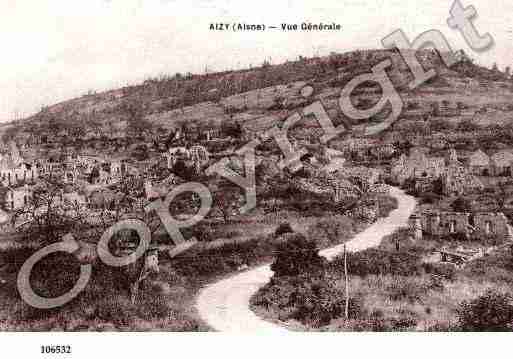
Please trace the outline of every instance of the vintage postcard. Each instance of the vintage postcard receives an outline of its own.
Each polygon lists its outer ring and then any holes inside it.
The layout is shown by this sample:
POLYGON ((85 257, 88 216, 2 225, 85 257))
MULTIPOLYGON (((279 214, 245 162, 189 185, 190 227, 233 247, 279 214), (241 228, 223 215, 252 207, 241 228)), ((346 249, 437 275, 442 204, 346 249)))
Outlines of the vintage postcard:
MULTIPOLYGON (((418 1, 394 0, 250 1, 160 0, 22 1, 1 1, 3 53, 1 62, 0 139, 0 332, 209 332, 253 333, 320 332, 508 332, 513 330, 513 149, 512 4, 506 1, 462 0, 418 1)), ((72 346, 41 341, 39 356, 72 355, 72 346)))

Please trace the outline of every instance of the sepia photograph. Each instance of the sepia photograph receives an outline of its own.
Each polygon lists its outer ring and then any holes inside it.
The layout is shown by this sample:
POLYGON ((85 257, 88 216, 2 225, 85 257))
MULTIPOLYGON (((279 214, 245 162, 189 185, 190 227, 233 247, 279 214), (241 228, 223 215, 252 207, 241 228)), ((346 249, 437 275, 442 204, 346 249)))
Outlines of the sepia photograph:
MULTIPOLYGON (((451 335, 479 338, 503 338, 513 327, 513 4, 505 1, 463 0, 331 0, 305 1, 165 0, 17 1, 0 1, 2 53, 0 65, 0 344, 25 346, 34 358, 66 358, 88 353, 85 336, 104 332, 122 342, 165 350, 167 341, 182 341, 181 332, 202 343, 198 333, 215 332, 271 336, 291 347, 319 336, 330 336, 343 346, 380 332, 396 346, 406 333, 423 333, 421 345, 429 347, 451 335), (152 335, 168 337, 150 345, 152 335)), ((260 347, 263 343, 255 337, 239 345, 260 347)), ((135 357, 137 349, 125 348, 124 357, 135 357)))

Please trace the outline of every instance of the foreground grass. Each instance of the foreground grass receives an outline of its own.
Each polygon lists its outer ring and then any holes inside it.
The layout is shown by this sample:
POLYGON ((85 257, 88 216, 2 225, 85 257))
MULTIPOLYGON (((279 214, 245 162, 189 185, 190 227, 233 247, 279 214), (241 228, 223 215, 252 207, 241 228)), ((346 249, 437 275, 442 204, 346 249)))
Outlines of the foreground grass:
MULTIPOLYGON (((6 282, 0 285, 0 331, 205 331, 209 329, 200 319, 194 307, 196 296, 202 286, 242 268, 255 266, 272 261, 276 244, 284 239, 273 232, 281 222, 265 222, 266 229, 260 237, 254 235, 263 231, 247 231, 245 227, 263 226, 257 217, 252 221, 242 222, 238 231, 233 231, 233 222, 227 224, 222 233, 233 233, 232 241, 216 246, 198 246, 172 259, 163 252, 160 258, 160 273, 156 277, 146 280, 140 291, 140 295, 136 303, 132 304, 129 299, 129 287, 134 275, 130 270, 110 268, 98 262, 93 264, 93 275, 86 289, 72 301, 64 306, 53 310, 42 310, 33 308, 22 302, 16 287, 16 277, 23 263, 37 249, 18 245, 5 246, 0 249, 0 278, 6 282), (239 232, 253 233, 253 237, 240 239, 239 232)), ((34 268, 31 281, 36 292, 41 296, 56 297, 65 293, 73 286, 79 276, 80 266, 73 256, 61 252, 47 257, 34 268)), ((351 218, 337 215, 325 217, 308 217, 308 221, 302 221, 295 216, 297 223, 290 221, 294 230, 305 231, 315 228, 321 246, 334 245, 346 240, 369 224, 351 218), (342 235, 334 236, 332 232, 337 233, 342 230, 342 235)), ((382 197, 382 217, 398 205, 392 198, 382 197)))
POLYGON ((339 309, 331 312, 329 319, 319 322, 305 316, 299 316, 302 320, 296 320, 304 302, 321 311, 341 303, 327 302, 322 295, 324 290, 336 291, 345 297, 345 290, 343 262, 340 258, 325 266, 321 284, 316 278, 319 274, 275 278, 252 298, 252 308, 261 316, 269 320, 278 322, 296 330, 309 331, 460 331, 459 317, 462 302, 469 302, 490 292, 510 294, 513 282, 513 253, 509 244, 498 238, 494 239, 488 238, 467 245, 474 246, 487 243, 496 247, 492 253, 469 263, 464 268, 457 268, 449 264, 424 262, 442 244, 459 244, 445 242, 439 238, 430 238, 420 241, 414 241, 407 230, 402 230, 384 239, 380 247, 349 255, 349 296, 357 305, 347 321, 339 309), (312 287, 320 288, 314 291, 302 289, 312 287))
MULTIPOLYGON (((118 269, 106 266, 98 262, 93 265, 93 273, 86 289, 73 300, 62 307, 51 310, 43 310, 30 307, 21 300, 16 285, 16 277, 22 264, 36 249, 21 247, 0 251, 1 278, 6 282, 1 286, 0 299, 0 330, 5 331, 191 331, 204 331, 208 329, 199 319, 194 308, 195 297, 201 287, 214 279, 235 271, 243 264, 252 266, 271 259, 274 246, 261 237, 241 243, 227 244, 207 250, 193 249, 172 259, 162 256, 159 275, 145 281, 136 303, 132 304, 129 300, 129 286, 136 274, 124 268, 118 269)), ((46 257, 34 267, 31 282, 38 295, 49 297, 57 297, 70 290, 78 278, 80 270, 79 265, 73 256, 63 253, 59 253, 46 257)))
MULTIPOLYGON (((194 288, 166 268, 162 272, 159 278, 147 281, 135 306, 130 301, 128 291, 131 275, 124 270, 114 269, 98 263, 93 266, 93 274, 85 290, 73 300, 62 307, 49 310, 36 309, 21 301, 16 285, 16 277, 24 258, 28 257, 35 250, 22 247, 14 250, 0 252, 0 259, 3 263, 2 277, 5 281, 0 298, 0 331, 73 331, 156 330, 190 331, 200 329, 198 324, 187 312, 189 298, 194 288)), ((57 253, 47 257, 35 266, 31 276, 31 282, 36 292, 41 296, 54 297, 64 294, 73 286, 78 277, 80 268, 76 260, 69 254, 57 253)))

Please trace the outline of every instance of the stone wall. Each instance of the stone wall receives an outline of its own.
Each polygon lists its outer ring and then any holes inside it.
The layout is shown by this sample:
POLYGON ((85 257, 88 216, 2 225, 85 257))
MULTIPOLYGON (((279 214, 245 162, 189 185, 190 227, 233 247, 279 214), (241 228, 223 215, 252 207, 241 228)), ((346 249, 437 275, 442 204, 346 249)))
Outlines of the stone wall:
MULTIPOLYGON (((509 234, 508 223, 507 217, 502 212, 494 213, 489 212, 471 213, 447 212, 435 212, 433 213, 423 213, 419 215, 421 225, 423 232, 432 235, 443 235, 459 233, 466 235, 495 235, 504 236, 509 234)), ((419 224, 419 220, 411 222, 412 229, 416 229, 419 224)))
POLYGON ((484 186, 480 180, 473 175, 465 168, 461 166, 457 165, 451 165, 446 168, 445 172, 442 177, 442 182, 443 192, 446 196, 457 195, 463 195, 465 194, 483 190, 484 186))
POLYGON ((475 227, 485 234, 494 233, 492 234, 504 235, 508 235, 508 220, 503 213, 479 213, 474 216, 475 227))

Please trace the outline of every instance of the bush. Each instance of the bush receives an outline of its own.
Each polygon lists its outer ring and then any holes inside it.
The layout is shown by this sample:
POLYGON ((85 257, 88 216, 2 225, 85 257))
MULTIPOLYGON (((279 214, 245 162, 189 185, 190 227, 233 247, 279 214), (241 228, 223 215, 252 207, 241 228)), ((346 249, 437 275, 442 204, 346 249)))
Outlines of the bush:
POLYGON ((421 204, 435 204, 439 202, 442 198, 443 197, 438 194, 433 192, 429 192, 425 193, 422 193, 417 196, 419 196, 421 200, 421 204))
MULTIPOLYGON (((413 254, 401 252, 390 252, 380 249, 370 249, 361 252, 349 253, 347 258, 348 262, 348 270, 351 275, 365 276, 370 275, 385 275, 389 274, 394 275, 409 276, 421 274, 420 258, 413 254)), ((340 257, 331 264, 339 272, 343 271, 344 261, 340 257)))
POLYGON ((513 309, 512 298, 510 294, 505 294, 492 291, 488 291, 483 295, 469 302, 465 301, 461 303, 457 311, 459 326, 461 330, 468 331, 489 331, 493 332, 500 331, 509 331, 513 330, 513 309))
POLYGON ((443 278, 447 280, 453 281, 455 278, 457 273, 456 269, 453 265, 446 263, 424 263, 423 266, 424 269, 427 274, 431 274, 442 277, 443 278))
MULTIPOLYGON (((345 292, 336 286, 336 279, 328 276, 324 273, 317 275, 313 275, 309 272, 301 275, 292 277, 273 277, 272 281, 261 289, 252 300, 252 304, 263 307, 273 313, 277 314, 279 319, 285 321, 293 319, 298 321, 305 325, 315 327, 319 327, 330 324, 331 320, 343 317, 345 313, 345 292)), ((349 298, 349 319, 357 319, 362 313, 361 301, 356 298, 349 298)))
POLYGON ((221 246, 203 251, 192 249, 173 258, 172 267, 177 273, 185 277, 193 278, 210 277, 217 275, 223 274, 237 270, 238 266, 242 264, 246 264, 250 266, 258 263, 264 258, 270 259, 274 250, 274 246, 266 241, 262 238, 256 238, 245 242, 225 244, 221 246))
POLYGON ((314 272, 324 268, 325 261, 326 260, 319 256, 315 242, 308 240, 301 234, 295 234, 288 241, 278 244, 275 259, 271 266, 271 270, 275 272, 275 276, 295 276, 303 273, 314 272))
POLYGON ((356 223, 351 217, 337 215, 327 219, 323 219, 308 228, 308 238, 313 239, 320 247, 339 244, 350 238, 356 231, 356 223))
POLYGON ((291 226, 288 222, 286 222, 280 224, 275 231, 275 236, 277 237, 282 235, 286 233, 292 233, 294 232, 291 226))

